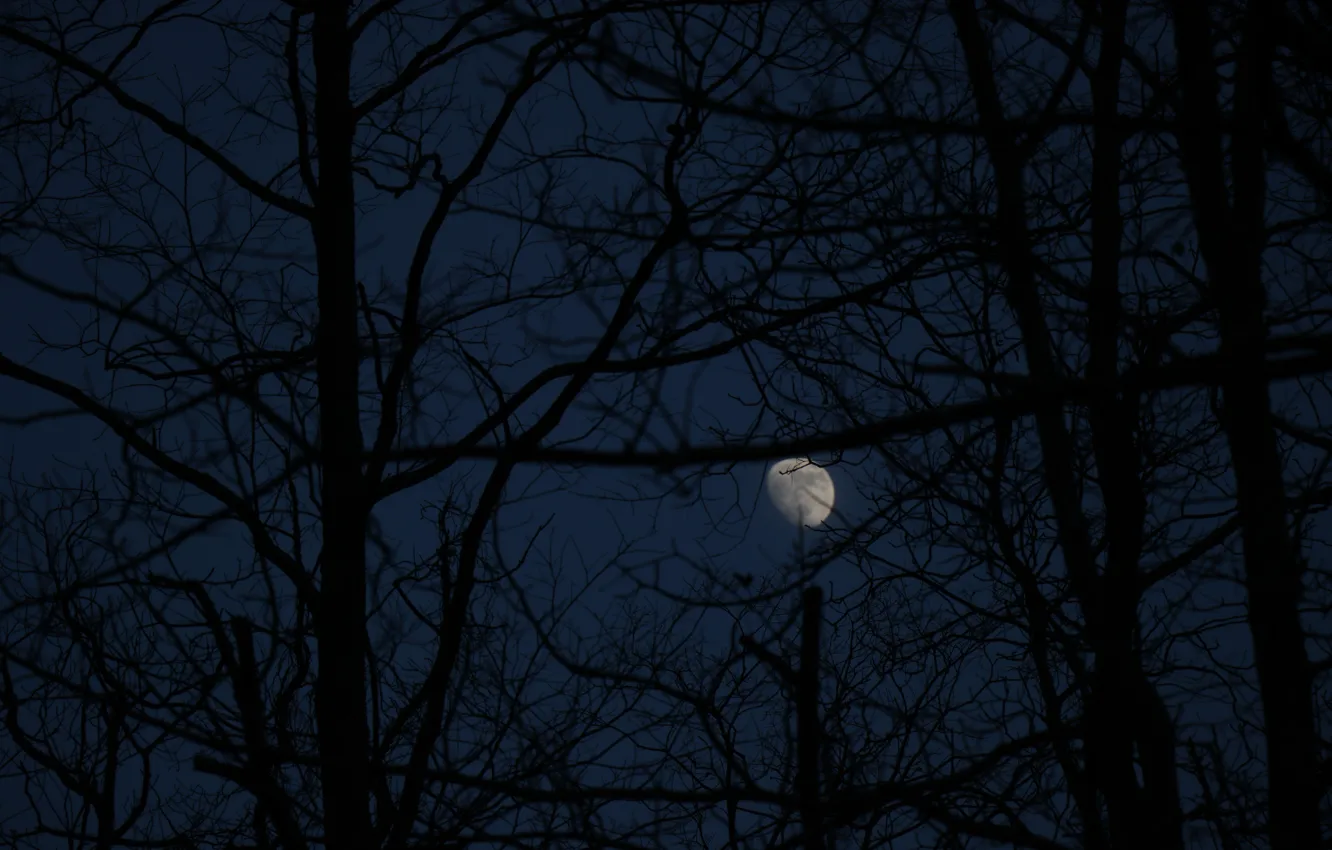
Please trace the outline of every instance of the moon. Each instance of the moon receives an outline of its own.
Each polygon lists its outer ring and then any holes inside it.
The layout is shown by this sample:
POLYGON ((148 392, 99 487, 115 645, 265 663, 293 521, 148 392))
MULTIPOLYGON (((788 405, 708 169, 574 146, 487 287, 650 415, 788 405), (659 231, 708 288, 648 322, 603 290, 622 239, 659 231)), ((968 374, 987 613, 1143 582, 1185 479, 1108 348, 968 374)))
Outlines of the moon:
POLYGON ((806 458, 792 458, 778 462, 769 469, 766 478, 768 494, 774 505, 787 520, 798 525, 819 525, 827 519, 833 509, 836 489, 829 473, 806 458))

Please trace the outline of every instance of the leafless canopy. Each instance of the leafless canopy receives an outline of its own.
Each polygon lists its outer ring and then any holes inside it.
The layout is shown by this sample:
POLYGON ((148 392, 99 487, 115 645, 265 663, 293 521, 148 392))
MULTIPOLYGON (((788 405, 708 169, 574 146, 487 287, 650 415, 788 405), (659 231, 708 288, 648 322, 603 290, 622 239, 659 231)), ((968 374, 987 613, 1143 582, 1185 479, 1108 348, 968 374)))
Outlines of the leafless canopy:
POLYGON ((0 400, 11 486, 0 505, 0 845, 16 848, 608 848, 985 848, 1304 850, 1332 845, 1332 572, 1321 544, 1332 493, 1329 428, 1332 15, 1322 0, 963 0, 827 2, 247 0, 12 0, 0 13, 0 400), (812 455, 839 475, 839 514, 789 558, 755 562, 751 510, 762 461, 812 455))

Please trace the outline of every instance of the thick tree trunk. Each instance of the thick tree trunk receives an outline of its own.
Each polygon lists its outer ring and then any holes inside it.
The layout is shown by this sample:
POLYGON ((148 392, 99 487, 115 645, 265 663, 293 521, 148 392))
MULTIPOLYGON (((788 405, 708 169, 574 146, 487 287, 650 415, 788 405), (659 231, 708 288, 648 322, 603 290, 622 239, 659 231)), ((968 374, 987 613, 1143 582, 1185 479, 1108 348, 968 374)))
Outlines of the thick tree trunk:
MULTIPOLYGON (((1136 641, 1144 505, 1136 439, 1136 398, 1098 397, 1089 404, 1097 466, 1107 517, 1108 552, 1105 573, 1098 570, 1076 470, 1076 449, 1058 401, 1037 410, 1034 416, 1065 567, 1085 618, 1087 640, 1094 655, 1095 671, 1087 685, 1083 724, 1088 778, 1106 802, 1111 847, 1182 848, 1182 818, 1174 769, 1174 737, 1165 706, 1144 673, 1136 641), (1146 791, 1139 785, 1135 771, 1134 744, 1142 755, 1146 791), (1155 721, 1150 726, 1135 719, 1146 713, 1155 721)), ((1022 154, 1005 119, 994 77, 989 45, 972 0, 950 0, 995 175, 997 243, 1008 279, 1005 295, 1021 330, 1030 375, 1044 385, 1061 377, 1040 297, 1027 226, 1022 154)), ((1122 227, 1119 200, 1120 134, 1116 112, 1125 8, 1107 3, 1097 78, 1096 141, 1093 180, 1095 246, 1090 317, 1093 378, 1113 382, 1118 376, 1119 320, 1118 270, 1122 227)), ((1101 843, 1100 813, 1084 795, 1079 800, 1088 845, 1101 843)))
POLYGON ((1322 790, 1318 774, 1319 739, 1314 720, 1311 668, 1299 613, 1304 565, 1289 529, 1281 459, 1273 421, 1268 382, 1264 372, 1267 330, 1265 319, 1266 293, 1262 277, 1266 204, 1263 126, 1271 85, 1272 46, 1269 29, 1274 8, 1263 0, 1251 0, 1238 58, 1231 170, 1235 190, 1233 205, 1227 196, 1217 75, 1205 5, 1178 0, 1172 4, 1173 26, 1181 73, 1180 153, 1192 200, 1200 248, 1218 318, 1223 372, 1219 378, 1223 396, 1222 423, 1229 443, 1236 480, 1238 514, 1241 521, 1248 614, 1263 710, 1269 774, 1269 833, 1272 850, 1297 850, 1321 846, 1320 805, 1322 790))
MULTIPOLYGON (((1105 513, 1105 566, 1099 577, 1085 582, 1098 589, 1093 598, 1083 599, 1095 667, 1087 715, 1088 771, 1106 800, 1113 847, 1183 848, 1183 819, 1176 773, 1175 734, 1169 712, 1144 670, 1138 641, 1141 586, 1140 564, 1146 508, 1138 432, 1139 400, 1136 394, 1101 393, 1093 397, 1088 407, 1096 469, 1105 513), (1141 761, 1142 785, 1135 774, 1135 745, 1141 761)), ((1120 277, 1123 231, 1120 188, 1123 135, 1118 106, 1127 12, 1126 0, 1106 0, 1101 5, 1101 45, 1092 81, 1094 126, 1091 198, 1093 245, 1088 307, 1089 377, 1106 387, 1119 383, 1122 311, 1120 277)))
POLYGON ((364 850, 370 846, 368 751, 365 636, 366 578, 365 541, 367 504, 362 485, 361 458, 363 443, 359 420, 354 187, 351 167, 354 120, 350 100, 351 45, 347 28, 349 9, 345 0, 326 0, 314 6, 313 47, 317 84, 315 113, 318 165, 314 228, 318 273, 317 381, 318 387, 323 545, 316 622, 318 665, 315 699, 324 812, 325 846, 333 850, 364 850))

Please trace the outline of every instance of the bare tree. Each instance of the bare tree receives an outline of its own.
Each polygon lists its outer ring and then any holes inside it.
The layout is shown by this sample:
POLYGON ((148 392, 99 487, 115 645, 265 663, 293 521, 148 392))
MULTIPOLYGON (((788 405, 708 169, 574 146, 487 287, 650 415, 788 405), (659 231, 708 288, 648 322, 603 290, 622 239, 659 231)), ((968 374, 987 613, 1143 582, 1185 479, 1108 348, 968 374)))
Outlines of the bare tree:
POLYGON ((1201 10, 1182 3, 1171 4, 1172 22, 1181 80, 1178 110, 1180 155, 1192 202, 1200 252, 1208 273, 1206 292, 1215 314, 1224 366, 1220 382, 1223 395, 1218 415, 1225 429, 1235 472, 1237 509, 1242 525, 1247 612, 1261 694, 1269 771, 1269 830, 1273 848, 1315 847, 1323 841, 1322 801, 1328 790, 1318 763, 1325 748, 1314 718, 1314 683, 1300 610, 1304 599, 1305 553, 1298 550, 1290 525, 1283 460, 1273 415, 1271 393, 1262 369, 1270 330, 1265 320, 1269 298, 1263 263, 1269 240, 1268 206, 1269 158, 1264 142, 1269 122, 1279 134, 1287 124, 1287 107, 1274 93, 1283 75, 1276 71, 1278 23, 1294 30, 1297 20, 1284 9, 1275 10, 1251 2, 1236 17, 1237 28, 1227 31, 1213 25, 1201 10), (1233 73, 1228 97, 1223 96, 1214 58, 1216 34, 1234 47, 1233 73), (1228 105, 1233 128, 1224 147, 1220 111, 1228 105))
POLYGON ((520 200, 548 210, 567 175, 555 174, 576 94, 555 85, 565 56, 609 17, 641 7, 617 3, 546 15, 540 29, 506 15, 503 4, 322 3, 258 9, 242 3, 166 3, 153 8, 32 2, 0 12, 6 79, 7 176, 0 274, 9 286, 76 313, 75 332, 43 326, 33 348, 0 355, 0 377, 43 394, 40 406, 7 410, 7 424, 32 429, 74 416, 96 423, 120 465, 89 463, 72 481, 16 479, 7 517, 3 707, 16 798, 30 805, 8 824, 7 842, 31 847, 52 840, 100 846, 413 847, 475 842, 561 846, 575 840, 611 846, 643 826, 605 826, 570 765, 577 747, 603 733, 615 711, 617 686, 541 676, 548 657, 503 600, 505 579, 530 567, 525 548, 499 542, 516 469, 580 430, 627 444, 660 435, 664 407, 653 396, 667 372, 717 355, 652 344, 634 325, 648 316, 676 340, 693 331, 665 262, 689 234, 689 207, 677 176, 696 136, 645 122, 641 146, 658 154, 619 189, 664 200, 665 214, 648 218, 608 205, 603 214, 638 221, 636 242, 614 252, 610 236, 577 235, 547 277, 514 269, 530 227, 493 255, 457 250, 451 275, 435 278, 431 261, 465 199, 544 166, 550 179, 520 200), (413 557, 390 529, 405 494, 439 480, 451 498, 422 517, 438 524, 439 552, 413 557), (390 229, 410 260, 373 283, 366 242, 390 229), (532 163, 514 154, 515 140, 549 132, 549 152, 532 163), (47 273, 44 258, 76 257, 85 280, 47 273), (561 307, 553 339, 519 330, 561 307), (162 59, 166 41, 189 43, 190 63, 162 59), (565 112, 540 124, 541 101, 562 98, 565 112), (470 80, 469 96, 450 93, 450 75, 470 80), (215 544, 240 533, 246 548, 237 554, 215 544), (488 467, 464 472, 469 458, 490 455, 488 467), (451 445, 412 460, 414 446, 451 445))
POLYGON ((32 810, 64 817, 9 827, 16 842, 55 837, 103 846, 795 846, 1074 847, 1315 847, 1327 803, 1326 688, 1328 571, 1316 558, 1329 441, 1318 415, 1329 357, 1323 330, 1327 179, 1320 155, 1323 22, 1312 7, 1186 9, 1149 4, 957 3, 928 4, 632 3, 468 6, 444 16, 402 4, 292 6, 287 20, 177 3, 111 23, 105 9, 0 17, 12 74, 5 131, 20 179, 6 185, 5 279, 94 314, 75 342, 44 342, 45 365, 0 358, 0 373, 68 405, 12 417, 28 427, 77 413, 108 427, 123 463, 66 491, 47 481, 56 523, 22 486, 13 501, 4 707, 19 782, 74 802, 33 801, 32 810), (639 501, 705 491, 744 462, 822 451, 860 481, 871 516, 833 526, 783 569, 758 578, 682 552, 640 558, 626 541, 600 563, 637 592, 592 625, 573 616, 590 580, 569 581, 567 562, 503 521, 528 468, 570 487, 595 466, 648 470, 639 501), (194 25, 196 11, 227 50, 215 103, 151 96, 131 70, 158 31, 194 25), (376 209, 426 198, 402 281, 366 282, 364 241, 376 209), (409 490, 451 480, 431 556, 400 559, 383 525, 409 490), (459 256, 453 277, 432 280, 429 258, 446 226, 472 215, 520 234, 496 254, 459 256), (692 368, 732 365, 750 380, 731 413, 700 425, 680 387, 692 368), (486 61, 506 66, 465 151, 445 136, 471 118, 440 78, 486 61), (67 252, 133 270, 78 285, 39 273, 20 248, 55 241, 67 252), (154 798, 148 777, 170 753, 220 782, 177 800, 154 798), (251 564, 196 566, 203 534, 242 526, 251 564), (513 261, 538 235, 556 245, 548 277, 532 280, 513 261), (85 384, 60 373, 57 356, 100 355, 104 375, 85 384), (849 562, 864 576, 820 603, 815 588, 849 562), (1207 56, 1233 41, 1242 59, 1234 87, 1207 56), (243 159, 238 144, 283 137, 276 162, 243 159), (85 709, 81 749, 66 751, 65 703, 85 709), (1268 395, 1275 379, 1296 379, 1304 395, 1268 395), (1241 190, 1225 195, 1227 156, 1241 190))
MULTIPOLYGON (((1326 611, 1326 570, 1318 568, 1311 519, 1326 506, 1324 403, 1326 258, 1310 246, 1326 238, 1326 65, 1316 58, 1327 24, 1311 5, 979 4, 962 1, 907 10, 871 4, 808 4, 805 16, 766 6, 796 46, 821 46, 819 76, 846 84, 841 92, 813 84, 812 65, 796 65, 776 46, 751 57, 783 56, 788 77, 760 82, 733 72, 744 95, 701 95, 672 70, 603 39, 582 53, 608 86, 627 93, 635 86, 803 137, 827 173, 846 174, 855 188, 837 200, 805 185, 792 193, 792 227, 814 258, 806 267, 835 281, 842 303, 810 296, 786 305, 797 322, 760 340, 786 357, 758 379, 769 405, 786 385, 792 430, 810 435, 830 417, 805 405, 814 392, 842 411, 841 428, 808 442, 826 450, 873 446, 892 474, 882 479, 888 539, 957 546, 1009 601, 979 616, 1015 629, 1031 680, 1024 710, 1048 730, 1051 781, 1028 788, 1028 804, 1056 792, 1071 803, 1082 846, 1192 846, 1199 823, 1223 846, 1321 846, 1328 802, 1325 681, 1327 629, 1307 616, 1326 611), (947 283, 877 286, 862 275, 942 254, 947 283), (1247 665, 1226 616, 1243 610, 1255 662, 1247 665), (907 441, 893 422, 945 428, 935 438, 907 441), (1228 715, 1198 724, 1204 698, 1228 715), (1285 393, 1276 378, 1299 378, 1300 394, 1285 393), (1148 46, 1162 36, 1175 45, 1164 55, 1148 46), (1246 589, 1238 600, 1221 591, 1236 580, 1246 589), (1224 557, 1238 534, 1244 559, 1224 557), (1249 714, 1249 694, 1262 703, 1261 718, 1249 714), (907 516, 923 526, 907 536, 907 516)), ((961 815, 962 797, 922 814, 973 836, 1033 847, 1045 838, 1011 822, 1017 803, 1011 786, 961 815)), ((950 599, 952 567, 891 568, 880 562, 868 580, 918 580, 950 599)), ((772 309, 751 295, 736 324, 772 309)), ((1064 835, 1057 810, 1047 834, 1064 835)))

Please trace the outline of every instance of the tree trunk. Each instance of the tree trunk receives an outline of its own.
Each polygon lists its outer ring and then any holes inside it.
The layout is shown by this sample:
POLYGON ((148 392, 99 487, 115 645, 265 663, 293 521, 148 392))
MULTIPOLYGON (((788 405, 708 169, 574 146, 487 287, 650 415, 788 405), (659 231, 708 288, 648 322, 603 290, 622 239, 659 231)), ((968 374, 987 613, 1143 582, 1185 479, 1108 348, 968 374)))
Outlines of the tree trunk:
POLYGON ((318 144, 318 167, 314 225, 318 274, 317 368, 323 541, 316 623, 318 674, 315 689, 326 845, 329 850, 364 850, 370 846, 368 744, 365 669, 366 560, 365 555, 366 507, 361 474, 362 437, 359 420, 354 187, 352 168, 352 147, 355 123, 350 100, 351 43, 347 27, 349 10, 346 0, 316 3, 312 36, 317 85, 314 125, 318 144))
POLYGON ((1264 104, 1271 94, 1270 5, 1251 0, 1238 58, 1231 170, 1235 188, 1233 206, 1227 195, 1217 77, 1205 5, 1177 0, 1171 8, 1182 82, 1179 143, 1220 333, 1222 418, 1235 473, 1238 514, 1241 520, 1248 619, 1263 710, 1269 774, 1269 833, 1272 850, 1298 850, 1321 846, 1319 810, 1322 790, 1318 778, 1319 739, 1314 721, 1311 667, 1299 614, 1304 565, 1289 530, 1282 468, 1266 374, 1266 293, 1262 277, 1262 257, 1265 246, 1266 167, 1263 150, 1264 104))
MULTIPOLYGON (((1106 801, 1111 846, 1182 848, 1182 817, 1173 770, 1173 734, 1162 739, 1159 721, 1150 731, 1134 719, 1144 712, 1169 719, 1157 693, 1145 676, 1135 641, 1144 508, 1136 438, 1136 399, 1100 395, 1089 404, 1098 473, 1107 516, 1108 555, 1104 575, 1098 570, 1075 465, 1075 446, 1058 400, 1041 407, 1034 416, 1065 569, 1086 618, 1086 638, 1094 656, 1095 671, 1087 685, 1083 723, 1088 777, 1106 801), (1145 777, 1158 798, 1148 801, 1134 771, 1134 743, 1143 755, 1145 777)), ((997 242, 1008 283, 1005 296, 1021 330, 1030 375, 1043 385, 1062 378, 1040 297, 1028 230, 1022 154, 1004 115, 994 77, 989 45, 973 0, 952 0, 950 6, 964 52, 989 155, 995 172, 997 242)), ((1117 94, 1125 9, 1108 4, 1103 38, 1114 43, 1102 49, 1097 75, 1096 146, 1093 173, 1095 251, 1089 309, 1093 378, 1113 383, 1118 376, 1119 310, 1118 270, 1122 227, 1119 199, 1120 134, 1117 117, 1117 94)), ((1088 843, 1099 841, 1100 811, 1086 809, 1080 811, 1088 843)))

